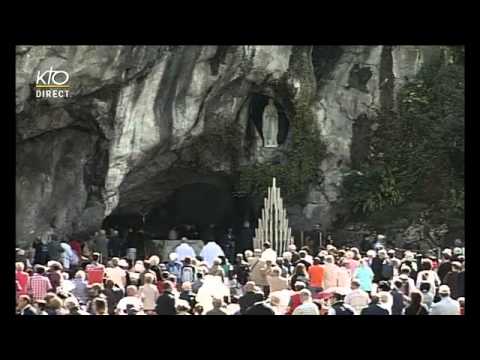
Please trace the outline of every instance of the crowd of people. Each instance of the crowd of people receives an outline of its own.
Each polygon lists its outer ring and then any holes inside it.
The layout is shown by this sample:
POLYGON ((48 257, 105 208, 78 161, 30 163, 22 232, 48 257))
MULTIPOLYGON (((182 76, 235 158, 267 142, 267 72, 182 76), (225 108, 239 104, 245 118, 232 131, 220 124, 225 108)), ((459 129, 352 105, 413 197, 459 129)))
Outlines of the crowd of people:
POLYGON ((464 315, 464 293, 465 251, 463 247, 445 248, 439 258, 432 253, 422 254, 407 250, 387 249, 379 243, 365 252, 353 247, 336 247, 330 244, 316 252, 307 246, 298 249, 294 244, 280 256, 266 242, 263 249, 250 249, 234 254, 229 247, 208 239, 198 255, 183 237, 181 244, 165 259, 144 249, 138 251, 138 243, 127 243, 123 252, 116 239, 118 232, 112 229, 107 238, 105 230, 101 230, 89 241, 60 241, 51 235, 47 240, 39 238, 34 242, 32 252, 17 250, 16 278, 17 314, 22 315, 464 315))

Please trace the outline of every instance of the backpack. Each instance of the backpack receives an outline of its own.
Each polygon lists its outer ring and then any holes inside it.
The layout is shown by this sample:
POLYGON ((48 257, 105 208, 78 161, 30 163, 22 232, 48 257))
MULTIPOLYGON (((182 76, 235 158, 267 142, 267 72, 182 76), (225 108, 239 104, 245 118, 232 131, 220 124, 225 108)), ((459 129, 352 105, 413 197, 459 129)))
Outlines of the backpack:
POLYGON ((176 276, 177 279, 179 279, 181 274, 181 266, 179 263, 175 262, 169 262, 167 266, 167 271, 172 274, 176 276))
POLYGON ((354 315, 353 311, 345 307, 343 303, 339 304, 335 304, 331 307, 335 310, 335 315, 354 315))
POLYGON ((191 282, 192 284, 195 280, 195 272, 192 266, 185 266, 182 268, 181 275, 181 281, 182 283, 187 282, 191 282))
POLYGON ((394 265, 389 262, 384 262, 382 265, 382 277, 385 279, 392 279, 394 274, 394 270, 393 266, 394 265))

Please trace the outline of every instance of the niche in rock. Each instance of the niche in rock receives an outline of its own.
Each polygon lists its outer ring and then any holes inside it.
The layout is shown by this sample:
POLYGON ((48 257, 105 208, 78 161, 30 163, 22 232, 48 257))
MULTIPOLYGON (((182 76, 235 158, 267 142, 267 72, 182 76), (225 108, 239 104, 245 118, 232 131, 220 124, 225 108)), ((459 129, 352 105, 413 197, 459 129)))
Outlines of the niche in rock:
MULTIPOLYGON (((267 96, 260 94, 255 93, 251 95, 249 105, 249 114, 250 124, 253 124, 257 131, 263 139, 262 127, 263 119, 263 115, 265 108, 268 104, 271 98, 267 96)), ((274 104, 278 112, 278 130, 277 143, 280 145, 284 143, 286 139, 288 134, 289 124, 288 118, 284 109, 278 101, 274 100, 274 104)))
POLYGON ((369 67, 360 67, 359 64, 355 64, 350 71, 349 77, 348 88, 352 87, 360 91, 368 93, 368 90, 366 86, 373 74, 369 67))

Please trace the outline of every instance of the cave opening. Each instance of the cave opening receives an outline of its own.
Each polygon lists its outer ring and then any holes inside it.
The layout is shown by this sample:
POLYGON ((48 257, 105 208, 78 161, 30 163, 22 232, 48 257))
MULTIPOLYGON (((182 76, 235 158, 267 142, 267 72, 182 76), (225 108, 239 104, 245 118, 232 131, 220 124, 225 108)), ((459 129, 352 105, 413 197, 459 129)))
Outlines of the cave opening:
POLYGON ((135 229, 143 228, 148 235, 156 239, 168 239, 168 233, 173 228, 188 225, 194 225, 200 235, 208 228, 210 224, 215 224, 219 232, 224 233, 228 228, 232 227, 235 233, 239 233, 244 222, 248 220, 253 228, 255 223, 256 209, 251 199, 234 193, 231 184, 227 182, 193 182, 186 184, 180 185, 168 195, 151 203, 147 211, 139 212, 129 211, 128 207, 123 206, 121 211, 115 211, 103 221, 103 229, 116 228, 123 234, 131 227, 135 229))
MULTIPOLYGON (((251 95, 249 106, 249 118, 253 124, 258 133, 263 139, 262 126, 264 109, 268 104, 270 97, 259 93, 255 93, 251 95)), ((280 145, 286 141, 288 133, 289 127, 289 123, 287 115, 282 105, 274 98, 274 103, 278 112, 278 130, 277 143, 280 145)))

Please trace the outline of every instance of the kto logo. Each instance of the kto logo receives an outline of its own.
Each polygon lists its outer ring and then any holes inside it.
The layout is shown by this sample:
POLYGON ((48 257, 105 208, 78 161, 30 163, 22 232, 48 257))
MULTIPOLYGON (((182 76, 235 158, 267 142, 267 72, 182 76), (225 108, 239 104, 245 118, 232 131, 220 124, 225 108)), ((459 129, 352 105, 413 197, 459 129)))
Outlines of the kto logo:
POLYGON ((60 70, 55 70, 51 67, 50 69, 43 72, 38 71, 37 74, 35 88, 35 93, 37 98, 68 98, 70 94, 70 86, 68 83, 70 77, 68 72, 60 70))

